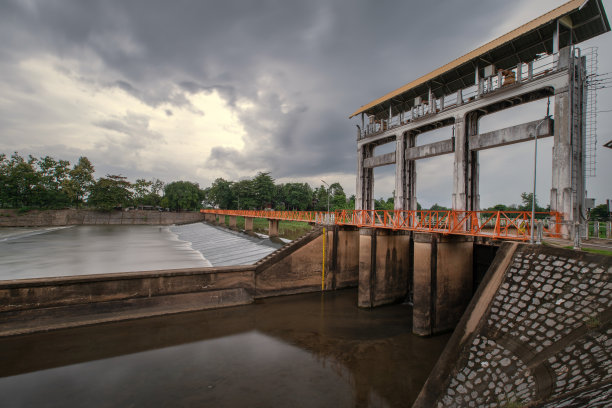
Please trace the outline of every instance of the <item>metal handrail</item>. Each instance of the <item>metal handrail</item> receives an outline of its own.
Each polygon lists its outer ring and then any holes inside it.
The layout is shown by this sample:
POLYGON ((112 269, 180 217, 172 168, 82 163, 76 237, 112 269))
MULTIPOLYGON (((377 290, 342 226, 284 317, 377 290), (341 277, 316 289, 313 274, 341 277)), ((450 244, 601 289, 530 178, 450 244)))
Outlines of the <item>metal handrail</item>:
MULTIPOLYGON (((324 211, 283 211, 261 210, 238 210, 204 209, 201 213, 292 221, 297 221, 324 224, 346 225, 397 230, 407 230, 419 232, 440 233, 446 235, 461 235, 487 237, 495 239, 507 239, 523 241, 529 240, 531 235, 530 224, 532 213, 528 211, 469 211, 449 210, 443 211, 421 210, 339 210, 328 213, 324 211)), ((554 212, 536 212, 535 215, 548 217, 553 226, 543 227, 543 236, 554 237, 561 237, 562 218, 560 213, 554 212)))

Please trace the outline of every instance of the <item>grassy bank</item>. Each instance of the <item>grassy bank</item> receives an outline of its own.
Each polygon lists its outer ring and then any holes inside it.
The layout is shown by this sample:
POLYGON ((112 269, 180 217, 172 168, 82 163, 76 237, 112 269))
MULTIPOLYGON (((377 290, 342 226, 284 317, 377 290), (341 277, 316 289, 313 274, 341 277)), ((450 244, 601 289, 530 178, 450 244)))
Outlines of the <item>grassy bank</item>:
MULTIPOLYGON (((279 223, 279 235, 280 237, 293 240, 298 238, 309 232, 312 228, 312 226, 306 222, 292 221, 285 221, 281 220, 279 223)), ((253 230, 256 232, 266 234, 268 233, 268 220, 263 218, 253 218, 253 230)), ((236 220, 236 227, 243 230, 245 224, 244 217, 238 216, 236 220)), ((229 216, 225 216, 225 222, 226 226, 229 225, 229 216)))

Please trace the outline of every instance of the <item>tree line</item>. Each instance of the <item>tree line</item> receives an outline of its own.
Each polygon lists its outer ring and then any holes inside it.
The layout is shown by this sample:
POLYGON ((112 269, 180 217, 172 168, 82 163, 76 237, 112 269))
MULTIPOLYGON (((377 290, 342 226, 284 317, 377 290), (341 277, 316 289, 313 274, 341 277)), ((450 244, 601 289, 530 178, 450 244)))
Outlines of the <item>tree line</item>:
POLYGON ((124 208, 134 206, 147 206, 180 210, 193 210, 198 209, 203 198, 202 191, 196 183, 181 181, 165 184, 157 179, 152 180, 138 179, 133 183, 120 175, 108 174, 95 180, 94 175, 95 168, 87 157, 80 157, 72 167, 68 160, 57 160, 49 156, 38 158, 31 156, 25 158, 14 152, 9 158, 6 154, 0 154, 0 208, 37 209, 81 208, 85 207, 108 211, 117 208, 124 208))
MULTIPOLYGON (((144 206, 174 210, 196 210, 207 207, 249 210, 270 208, 278 210, 300 210, 331 211, 355 208, 355 195, 347 196, 339 182, 313 188, 307 183, 276 183, 268 172, 260 172, 251 179, 233 181, 217 178, 210 187, 202 188, 197 183, 186 181, 176 181, 166 184, 158 179, 149 180, 141 179, 131 182, 121 175, 108 174, 95 180, 94 167, 87 157, 80 157, 73 166, 66 160, 57 160, 50 156, 22 158, 17 152, 9 157, 0 153, 0 208, 35 209, 81 208, 85 207, 108 211, 117 208, 137 207, 144 206)), ((498 204, 483 210, 490 211, 531 211, 533 193, 522 193, 520 205, 498 204)), ((601 204, 591 211, 591 220, 608 221, 609 217, 606 204, 601 204)), ((375 200, 375 209, 394 210, 394 196, 375 200)), ((549 211, 549 207, 541 207, 536 200, 535 211, 540 212, 549 211)), ((450 210, 436 203, 429 210, 450 210)), ((416 207, 421 210, 421 204, 416 207)))
POLYGON ((251 179, 230 181, 218 177, 209 188, 201 188, 197 183, 186 181, 176 181, 166 184, 158 179, 149 180, 141 179, 131 182, 121 175, 111 174, 95 179, 93 163, 86 157, 80 157, 73 166, 68 160, 57 160, 50 156, 37 158, 31 155, 25 158, 16 152, 9 157, 5 154, 0 154, 0 208, 37 209, 81 208, 85 207, 108 211, 117 208, 146 206, 174 210, 197 210, 204 207, 215 207, 227 209, 257 209, 324 210, 350 209, 354 208, 354 196, 347 198, 341 185, 335 182, 327 188, 323 185, 313 189, 308 183, 276 183, 269 173, 261 172, 251 179))

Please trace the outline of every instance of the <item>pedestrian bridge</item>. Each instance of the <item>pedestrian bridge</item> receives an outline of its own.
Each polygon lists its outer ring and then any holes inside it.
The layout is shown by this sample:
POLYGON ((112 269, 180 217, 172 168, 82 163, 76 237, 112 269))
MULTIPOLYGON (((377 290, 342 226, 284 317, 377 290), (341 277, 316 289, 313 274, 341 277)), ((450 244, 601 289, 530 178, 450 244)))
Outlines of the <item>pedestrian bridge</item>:
POLYGON ((448 210, 444 211, 422 210, 341 210, 333 212, 307 211, 236 210, 205 209, 200 212, 215 217, 230 216, 230 225, 235 225, 235 217, 240 216, 247 218, 264 218, 271 221, 271 231, 277 230, 277 222, 281 220, 288 221, 299 221, 325 225, 331 224, 367 228, 377 228, 432 233, 486 237, 494 239, 525 241, 530 240, 532 228, 536 229, 533 236, 559 237, 562 223, 561 215, 556 212, 534 212, 534 221, 532 226, 532 213, 527 211, 468 211, 448 210))

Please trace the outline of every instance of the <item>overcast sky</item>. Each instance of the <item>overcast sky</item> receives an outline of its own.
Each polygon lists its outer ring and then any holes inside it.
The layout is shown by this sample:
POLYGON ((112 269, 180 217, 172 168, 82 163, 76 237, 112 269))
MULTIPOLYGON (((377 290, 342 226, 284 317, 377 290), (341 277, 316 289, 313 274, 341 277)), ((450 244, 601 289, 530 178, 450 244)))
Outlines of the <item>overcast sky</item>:
MULTIPOLYGON (((317 186, 321 179, 340 182, 351 195, 355 190, 356 157, 355 122, 347 117, 358 107, 454 59, 565 2, 546 0, 443 1, 287 0, 272 1, 50 0, 0 0, 0 152, 68 159, 73 163, 82 155, 91 158, 98 178, 108 173, 121 174, 131 179, 190 180, 205 188, 218 177, 235 180, 268 170, 278 182, 305 181, 317 186)), ((520 202, 520 192, 531 190, 533 181, 533 143, 525 143, 481 153, 481 205, 520 202)), ((445 156, 418 163, 417 199, 427 207, 435 202, 449 206, 452 192, 452 157, 445 156)), ((612 112, 599 116, 598 176, 588 180, 589 194, 599 202, 612 197, 612 150, 601 146, 612 138, 612 112)), ((482 119, 482 131, 545 117, 546 103, 537 103, 510 114, 482 119)), ((548 205, 552 139, 542 141, 538 179, 538 201, 548 205)), ((599 73, 612 72, 612 34, 608 33, 585 44, 599 46, 599 73)), ((393 194, 393 166, 376 169, 376 198, 393 194)), ((612 92, 606 88, 598 93, 599 110, 612 110, 612 92)), ((449 128, 432 137, 450 138, 449 128)), ((612 0, 603 0, 608 13, 612 13, 612 0)))

